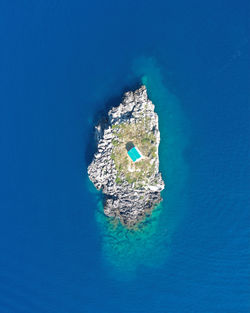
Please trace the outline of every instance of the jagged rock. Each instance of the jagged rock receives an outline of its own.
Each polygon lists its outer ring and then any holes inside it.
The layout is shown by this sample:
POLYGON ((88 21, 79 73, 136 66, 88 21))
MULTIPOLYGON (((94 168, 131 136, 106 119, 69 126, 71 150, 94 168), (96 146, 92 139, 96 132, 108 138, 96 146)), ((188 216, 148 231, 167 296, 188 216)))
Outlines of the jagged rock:
POLYGON ((158 116, 154 111, 154 105, 148 98, 146 87, 143 86, 137 90, 125 93, 122 103, 117 107, 113 107, 108 113, 108 118, 105 122, 95 127, 97 144, 97 150, 91 163, 88 168, 88 174, 90 179, 98 190, 102 190, 104 197, 104 212, 107 216, 118 218, 126 226, 130 227, 141 221, 162 199, 160 193, 165 188, 159 169, 158 147, 160 142, 160 134, 158 126, 158 116), (126 142, 132 139, 144 156, 134 163, 128 156, 126 148, 126 142))

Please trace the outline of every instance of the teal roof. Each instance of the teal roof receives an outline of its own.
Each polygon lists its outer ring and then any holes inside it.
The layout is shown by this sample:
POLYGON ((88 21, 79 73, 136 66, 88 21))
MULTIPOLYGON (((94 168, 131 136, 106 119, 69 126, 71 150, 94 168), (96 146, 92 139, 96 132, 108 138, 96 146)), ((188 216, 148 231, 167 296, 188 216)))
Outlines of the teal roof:
POLYGON ((128 152, 128 154, 132 160, 134 162, 139 159, 141 158, 141 156, 137 149, 135 148, 137 147, 135 147, 131 148, 128 152))

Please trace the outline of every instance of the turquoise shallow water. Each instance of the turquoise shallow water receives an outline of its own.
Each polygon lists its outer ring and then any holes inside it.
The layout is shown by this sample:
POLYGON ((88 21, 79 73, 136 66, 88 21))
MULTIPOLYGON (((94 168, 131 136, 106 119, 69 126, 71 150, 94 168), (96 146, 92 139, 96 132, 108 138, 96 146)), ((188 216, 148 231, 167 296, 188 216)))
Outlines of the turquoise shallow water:
POLYGON ((249 207, 250 174, 249 161, 250 142, 249 69, 249 1, 180 1, 139 1, 82 1, 54 0, 18 1, 0 1, 0 220, 0 313, 212 313, 246 313, 250 311, 249 296, 250 292, 249 207), (160 165, 166 185, 163 195, 163 202, 137 232, 126 231, 118 225, 109 224, 102 211, 100 196, 88 180, 87 171, 94 149, 93 126, 101 115, 112 106, 119 104, 123 92, 137 87, 142 82, 147 85, 150 97, 156 106, 161 130, 160 165))
POLYGON ((154 59, 149 57, 140 57, 133 62, 131 72, 137 77, 141 77, 141 84, 146 84, 150 98, 156 106, 156 111, 159 115, 159 122, 161 134, 160 155, 160 169, 166 182, 166 189, 162 194, 164 201, 156 208, 151 216, 138 226, 138 230, 128 230, 118 223, 111 223, 103 214, 103 208, 100 201, 97 217, 103 237, 103 257, 104 261, 116 279, 132 279, 136 276, 136 271, 142 266, 159 268, 165 264, 167 258, 171 253, 171 240, 172 235, 185 215, 185 210, 187 207, 187 198, 185 192, 185 188, 188 178, 188 167, 185 161, 183 154, 188 142, 189 131, 187 122, 182 111, 178 100, 164 85, 163 78, 159 67, 154 59))

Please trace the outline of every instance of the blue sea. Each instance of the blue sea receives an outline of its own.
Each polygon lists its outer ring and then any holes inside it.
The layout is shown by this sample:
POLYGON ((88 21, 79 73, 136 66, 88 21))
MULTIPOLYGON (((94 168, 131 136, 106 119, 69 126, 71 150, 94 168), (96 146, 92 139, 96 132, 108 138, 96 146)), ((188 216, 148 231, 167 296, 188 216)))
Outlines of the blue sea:
POLYGON ((0 253, 0 313, 250 313, 250 51, 250 3, 246 0, 176 1, 161 0, 93 1, 45 0, 28 1, 2 0, 0 4, 0 253), (162 194, 163 201, 135 232, 113 224, 104 216, 101 195, 88 179, 87 168, 95 150, 93 127, 101 116, 111 107, 119 104, 125 91, 136 88, 145 83, 158 115, 161 134, 160 155, 160 168, 167 187, 162 194))

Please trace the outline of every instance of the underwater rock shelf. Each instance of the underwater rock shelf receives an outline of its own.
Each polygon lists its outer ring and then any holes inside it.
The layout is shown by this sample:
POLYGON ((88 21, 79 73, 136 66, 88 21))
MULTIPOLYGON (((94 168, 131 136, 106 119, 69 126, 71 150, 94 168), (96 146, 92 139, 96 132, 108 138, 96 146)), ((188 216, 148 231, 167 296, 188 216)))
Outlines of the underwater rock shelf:
POLYGON ((119 219, 126 227, 131 227, 144 219, 162 199, 160 193, 164 188, 164 183, 159 168, 159 162, 158 149, 160 141, 160 134, 158 124, 158 116, 154 111, 154 105, 148 98, 147 91, 145 86, 141 86, 138 90, 125 93, 122 103, 117 107, 113 107, 108 113, 108 118, 102 120, 99 125, 95 127, 97 146, 97 151, 94 156, 92 163, 88 166, 88 174, 90 179, 98 190, 102 190, 104 197, 104 212, 107 216, 119 219))

